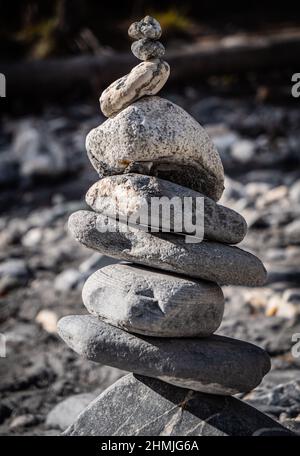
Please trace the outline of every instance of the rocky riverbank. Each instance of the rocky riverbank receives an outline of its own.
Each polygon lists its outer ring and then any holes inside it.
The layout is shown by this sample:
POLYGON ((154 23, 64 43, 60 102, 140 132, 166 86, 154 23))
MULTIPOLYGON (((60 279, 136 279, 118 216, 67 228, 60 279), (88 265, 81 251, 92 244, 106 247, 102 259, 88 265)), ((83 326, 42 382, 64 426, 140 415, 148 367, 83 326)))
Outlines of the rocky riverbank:
MULTIPOLYGON (((6 338, 6 358, 0 358, 1 383, 0 434, 57 434, 71 423, 70 409, 76 414, 93 398, 124 373, 115 369, 90 363, 68 350, 56 334, 56 321, 64 315, 85 313, 81 300, 81 289, 88 276, 101 267, 113 261, 78 245, 67 232, 66 223, 70 214, 79 209, 88 209, 81 197, 98 178, 86 159, 84 139, 88 131, 99 123, 98 110, 84 104, 63 109, 49 108, 37 116, 3 119, 1 127, 0 160, 1 205, 0 260, 1 332, 6 338)), ((225 169, 225 191, 220 202, 242 214, 249 226, 248 234, 240 246, 259 256, 266 265, 269 274, 267 285, 262 288, 225 287, 225 314, 218 334, 246 340, 264 348, 272 358, 272 370, 252 393, 240 395, 243 399, 295 431, 300 433, 300 350, 297 358, 296 334, 300 332, 300 167, 300 111, 294 107, 268 104, 247 97, 225 98, 218 96, 204 98, 195 88, 187 87, 179 94, 172 93, 165 96, 183 107, 205 126, 220 152, 225 169)))

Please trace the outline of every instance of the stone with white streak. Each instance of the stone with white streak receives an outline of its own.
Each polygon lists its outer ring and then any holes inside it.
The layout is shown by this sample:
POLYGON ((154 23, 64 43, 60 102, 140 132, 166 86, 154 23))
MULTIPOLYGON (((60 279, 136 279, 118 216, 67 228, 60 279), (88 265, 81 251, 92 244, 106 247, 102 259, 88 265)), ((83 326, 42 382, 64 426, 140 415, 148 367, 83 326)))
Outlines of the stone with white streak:
POLYGON ((215 203, 213 200, 200 193, 168 181, 151 176, 130 173, 105 177, 94 184, 88 191, 86 197, 87 204, 95 211, 119 220, 136 219, 138 223, 138 216, 143 211, 150 215, 148 225, 159 226, 166 229, 170 227, 171 231, 177 231, 182 226, 182 233, 191 234, 191 229, 203 233, 204 227, 204 238, 228 244, 236 244, 242 241, 247 232, 247 225, 245 219, 239 214, 231 209, 215 203), (164 202, 167 197, 170 207, 174 203, 174 211, 169 210, 168 214, 164 216, 155 212, 155 204, 152 208, 152 202, 164 202), (191 227, 187 226, 184 218, 188 210, 190 215, 191 227), (193 203, 189 207, 186 203, 187 199, 193 203), (197 203, 204 203, 202 207, 198 204, 197 203))
POLYGON ((158 337, 205 337, 214 333, 221 323, 224 307, 224 299, 222 291, 217 285, 210 282, 198 281, 175 275, 155 271, 147 268, 125 264, 116 264, 107 266, 97 271, 89 277, 84 286, 82 292, 83 302, 89 312, 106 322, 131 332, 158 337))
POLYGON ((203 193, 216 201, 221 197, 224 187, 224 171, 220 157, 212 141, 202 126, 183 109, 170 101, 159 97, 149 96, 137 101, 124 109, 112 119, 107 120, 88 134, 86 144, 88 155, 93 165, 101 177, 109 175, 135 172, 142 174, 153 175, 193 189, 203 193))
POLYGON ((292 435, 293 433, 268 416, 236 398, 209 395, 173 386, 159 380, 143 376, 130 374, 124 377, 105 391, 87 407, 73 424, 65 431, 64 435, 73 436, 159 436, 163 437, 172 436, 186 437, 201 436, 269 436, 292 435))
POLYGON ((128 74, 115 81, 107 88, 102 92, 100 99, 100 104, 103 114, 108 117, 112 117, 125 108, 137 100, 144 96, 148 96, 157 94, 165 84, 170 74, 170 68, 167 62, 160 59, 152 59, 141 63, 133 68, 128 74))

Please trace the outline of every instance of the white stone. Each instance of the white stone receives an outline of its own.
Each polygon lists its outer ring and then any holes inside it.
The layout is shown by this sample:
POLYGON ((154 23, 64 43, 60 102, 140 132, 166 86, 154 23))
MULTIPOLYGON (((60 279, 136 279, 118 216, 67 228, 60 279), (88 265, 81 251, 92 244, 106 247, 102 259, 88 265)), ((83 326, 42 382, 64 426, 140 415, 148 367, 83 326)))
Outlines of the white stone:
POLYGON ((248 163, 254 158, 255 152, 255 146, 254 142, 246 139, 244 139, 236 142, 232 145, 231 154, 233 158, 239 162, 244 163, 248 163))
POLYGON ((153 59, 141 63, 133 68, 130 73, 122 77, 113 83, 101 93, 100 102, 101 110, 105 116, 110 117, 116 114, 128 106, 135 101, 146 95, 148 96, 157 94, 165 84, 170 74, 170 68, 166 61, 158 59, 153 59))
POLYGON ((151 96, 145 97, 129 106, 112 119, 107 120, 88 134, 86 141, 87 152, 93 165, 101 177, 109 175, 136 172, 141 174, 154 175, 201 192, 215 200, 221 197, 224 187, 224 172, 221 160, 213 143, 203 127, 185 111, 180 107, 166 99, 151 96))
POLYGON ((42 309, 37 315, 35 319, 36 322, 41 325, 44 330, 49 333, 56 333, 56 330, 58 318, 57 314, 53 311, 52 310, 42 309))

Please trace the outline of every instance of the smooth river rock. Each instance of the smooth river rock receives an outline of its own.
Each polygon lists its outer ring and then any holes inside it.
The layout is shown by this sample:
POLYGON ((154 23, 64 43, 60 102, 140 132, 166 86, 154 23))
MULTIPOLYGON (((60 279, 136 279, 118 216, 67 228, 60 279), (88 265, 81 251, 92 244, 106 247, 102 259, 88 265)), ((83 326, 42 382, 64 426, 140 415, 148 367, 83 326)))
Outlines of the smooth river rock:
POLYGON ((135 22, 130 26, 128 30, 128 34, 131 38, 135 39, 148 38, 156 40, 160 38, 162 31, 161 27, 158 21, 154 18, 148 15, 140 21, 135 22))
POLYGON ((139 59, 145 61, 151 59, 157 58, 161 58, 165 53, 165 49, 161 42, 152 40, 150 39, 145 38, 139 40, 132 43, 131 49, 133 54, 139 59))
MULTIPOLYGON (((159 97, 149 96, 137 101, 121 111, 113 118, 107 120, 87 135, 86 144, 88 155, 93 165, 101 177, 110 175, 134 172, 141 174, 152 175, 177 183, 203 193, 216 201, 221 197, 224 187, 224 172, 220 157, 212 141, 202 126, 183 109, 170 101, 159 97)), ((117 105, 119 95, 112 89, 117 105)), ((139 65, 145 65, 150 62, 145 62, 139 65)))
POLYGON ((156 379, 130 374, 121 379, 110 387, 99 396, 83 411, 75 422, 65 431, 63 435, 74 436, 187 436, 259 436, 292 435, 290 431, 274 420, 252 407, 235 398, 209 395, 176 387, 156 379))
POLYGON ((145 268, 126 264, 116 264, 107 266, 97 271, 88 278, 82 290, 83 302, 89 312, 97 316, 101 319, 113 325, 132 332, 150 336, 163 337, 187 337, 196 336, 201 337, 208 336, 215 332, 221 323, 224 309, 224 299, 222 291, 217 285, 210 282, 198 281, 145 268))
POLYGON ((158 378, 168 383, 181 387, 212 394, 229 395, 250 391, 258 385, 264 376, 270 369, 270 358, 264 350, 247 342, 216 335, 205 338, 163 338, 134 335, 106 323, 91 315, 74 315, 62 318, 58 323, 58 333, 67 344, 76 352, 89 360, 146 376, 158 378))
MULTIPOLYGON (((109 176, 98 181, 87 191, 86 202, 96 212, 121 220, 136 216, 145 208, 150 208, 149 216, 151 213, 151 198, 167 198, 176 202, 177 210, 170 212, 166 218, 158 217, 156 225, 169 226, 174 231, 174 217, 176 216, 175 228, 178 219, 183 228, 181 232, 188 233, 184 223, 184 209, 190 211, 192 224, 204 227, 204 238, 230 244, 235 244, 241 242, 247 233, 247 225, 245 219, 232 209, 217 204, 211 199, 198 192, 171 182, 151 176, 130 173, 121 175, 109 176), (196 202, 198 198, 204 198, 204 219, 203 211, 197 212, 196 202), (186 203, 184 198, 189 198, 192 202, 192 210, 186 203), (199 221, 196 215, 199 214, 199 221)), ((153 224, 153 218, 148 225, 153 224)))
POLYGON ((48 413, 47 418, 45 423, 47 428, 58 428, 64 430, 70 426, 77 418, 80 413, 87 407, 89 403, 93 401, 96 397, 94 393, 84 393, 80 394, 73 395, 67 398, 60 402, 48 413))
POLYGON ((157 94, 167 81, 170 73, 170 68, 166 61, 159 59, 154 59, 143 62, 136 66, 126 75, 115 81, 106 89, 102 92, 100 99, 100 106, 102 111, 105 116, 110 117, 115 115, 137 100, 144 96, 148 96, 157 94))
POLYGON ((89 211, 79 211, 72 214, 69 219, 69 229, 76 240, 88 247, 108 256, 115 257, 119 259, 189 276, 215 282, 219 284, 227 284, 249 286, 262 286, 266 279, 266 271, 260 260, 252 254, 238 248, 214 242, 206 241, 195 243, 187 243, 183 236, 166 233, 149 233, 141 228, 132 227, 115 221, 106 216, 89 211))

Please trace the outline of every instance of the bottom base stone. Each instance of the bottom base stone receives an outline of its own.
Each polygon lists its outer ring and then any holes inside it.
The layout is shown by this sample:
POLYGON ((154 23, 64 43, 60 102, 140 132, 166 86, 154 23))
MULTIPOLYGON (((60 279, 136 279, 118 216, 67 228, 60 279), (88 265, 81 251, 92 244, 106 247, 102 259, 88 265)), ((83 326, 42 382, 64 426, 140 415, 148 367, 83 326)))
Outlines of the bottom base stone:
POLYGON ((81 413, 75 423, 68 428, 63 434, 69 436, 229 436, 244 436, 293 435, 291 432, 269 417, 252 407, 233 397, 209 395, 173 386, 159 380, 137 375, 129 374, 119 380, 100 395, 81 413))

